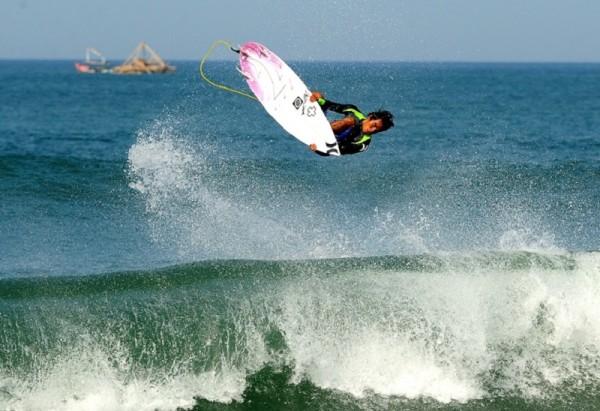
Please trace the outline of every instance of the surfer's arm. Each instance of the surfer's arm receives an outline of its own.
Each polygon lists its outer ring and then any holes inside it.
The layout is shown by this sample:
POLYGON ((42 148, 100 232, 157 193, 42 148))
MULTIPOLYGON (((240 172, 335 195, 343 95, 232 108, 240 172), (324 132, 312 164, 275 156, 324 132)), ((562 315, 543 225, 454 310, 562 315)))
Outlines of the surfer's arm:
POLYGON ((349 104, 342 104, 331 101, 324 98, 320 92, 313 92, 311 96, 311 101, 317 101, 320 106, 324 112, 330 110, 337 113, 344 114, 348 114, 344 111, 349 109, 359 111, 355 105, 349 104))
POLYGON ((349 104, 341 104, 322 98, 318 100, 319 104, 324 112, 330 110, 337 113, 343 114, 347 114, 348 109, 359 111, 355 105, 349 104))

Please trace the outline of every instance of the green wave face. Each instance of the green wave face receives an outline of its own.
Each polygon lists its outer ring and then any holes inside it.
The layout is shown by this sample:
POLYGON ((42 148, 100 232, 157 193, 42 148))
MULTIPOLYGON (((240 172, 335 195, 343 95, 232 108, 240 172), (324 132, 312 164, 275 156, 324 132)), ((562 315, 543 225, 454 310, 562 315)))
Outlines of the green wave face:
POLYGON ((151 409, 202 406, 229 407, 263 403, 275 407, 295 399, 303 406, 328 404, 340 409, 353 397, 352 407, 367 408, 406 405, 406 400, 415 407, 487 404, 486 400, 570 404, 596 392, 600 373, 600 324, 597 307, 600 290, 600 254, 590 253, 547 255, 530 253, 430 255, 305 261, 215 261, 172 267, 150 272, 129 272, 93 276, 8 279, 0 281, 0 408, 33 409, 54 404, 56 408, 79 407, 96 402, 119 409, 142 402, 151 409))

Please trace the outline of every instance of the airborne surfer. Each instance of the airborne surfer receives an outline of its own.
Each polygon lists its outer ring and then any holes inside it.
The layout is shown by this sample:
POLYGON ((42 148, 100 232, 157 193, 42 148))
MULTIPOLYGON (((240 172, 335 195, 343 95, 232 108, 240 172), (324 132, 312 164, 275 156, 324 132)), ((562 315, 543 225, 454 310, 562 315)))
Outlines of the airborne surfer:
MULTIPOLYGON (((314 91, 311 96, 310 100, 319 104, 324 113, 330 110, 337 113, 345 115, 343 119, 335 120, 330 123, 342 155, 353 154, 366 151, 371 143, 372 135, 386 130, 394 126, 392 113, 388 111, 382 110, 370 113, 365 116, 355 105, 349 104, 341 104, 325 99, 322 93, 314 91)), ((316 144, 310 144, 309 146, 312 151, 322 156, 328 156, 329 154, 317 150, 316 144)))
POLYGON ((265 46, 256 42, 247 42, 236 49, 227 42, 218 39, 210 48, 200 62, 200 73, 203 79, 215 87, 259 101, 270 115, 287 131, 293 136, 310 147, 312 151, 322 156, 335 156, 359 153, 367 150, 374 134, 384 131, 394 126, 392 113, 384 110, 364 114, 353 104, 339 104, 328 100, 319 92, 310 92, 295 72, 279 57, 265 46), (243 76, 254 95, 212 81, 206 77, 203 67, 207 57, 218 44, 226 46, 233 51, 239 54, 239 65, 238 70, 243 76), (346 117, 329 123, 325 115, 328 109, 346 117))

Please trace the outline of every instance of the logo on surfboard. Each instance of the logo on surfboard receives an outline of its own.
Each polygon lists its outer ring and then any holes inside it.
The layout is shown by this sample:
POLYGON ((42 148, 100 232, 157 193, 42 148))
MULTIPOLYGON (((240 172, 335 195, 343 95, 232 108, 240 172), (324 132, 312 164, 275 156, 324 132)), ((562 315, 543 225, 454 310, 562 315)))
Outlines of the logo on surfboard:
POLYGON ((292 104, 297 110, 302 106, 304 102, 302 98, 298 96, 298 97, 295 98, 292 104))

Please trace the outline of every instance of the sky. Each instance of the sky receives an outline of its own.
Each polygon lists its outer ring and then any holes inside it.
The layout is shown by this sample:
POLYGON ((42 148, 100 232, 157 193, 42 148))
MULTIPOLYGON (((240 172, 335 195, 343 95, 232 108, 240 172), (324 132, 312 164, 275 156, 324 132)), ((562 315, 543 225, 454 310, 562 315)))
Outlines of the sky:
POLYGON ((167 60, 198 60, 214 40, 225 39, 236 45, 252 40, 261 42, 287 60, 330 61, 414 61, 549 62, 600 62, 600 0, 383 0, 379 1, 329 0, 237 0, 0 0, 0 59, 82 59, 86 47, 96 47, 110 60, 124 60, 141 40, 146 41, 167 60))

